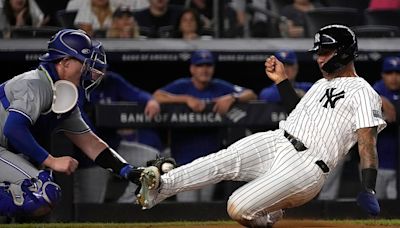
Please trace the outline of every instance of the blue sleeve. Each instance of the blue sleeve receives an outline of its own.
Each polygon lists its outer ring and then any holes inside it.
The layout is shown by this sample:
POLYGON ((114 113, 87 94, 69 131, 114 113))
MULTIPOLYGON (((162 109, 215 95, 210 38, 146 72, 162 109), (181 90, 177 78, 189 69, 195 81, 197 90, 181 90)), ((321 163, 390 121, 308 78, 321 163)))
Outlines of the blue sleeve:
POLYGON ((298 82, 297 84, 296 82, 296 87, 304 91, 305 92, 306 92, 311 88, 313 84, 312 83, 304 82, 298 82))
POLYGON ((8 143, 12 145, 17 151, 26 155, 40 164, 42 164, 44 160, 49 156, 48 152, 44 148, 40 146, 34 138, 29 129, 30 125, 30 120, 23 115, 17 112, 10 111, 4 127, 4 136, 8 139, 8 143))
POLYGON ((277 88, 274 84, 273 86, 268 87, 262 90, 259 96, 259 99, 264 101, 277 103, 281 101, 281 100, 278 89, 277 88))
POLYGON ((130 101, 137 102, 141 104, 146 104, 151 98, 152 100, 152 95, 148 92, 140 89, 134 86, 123 78, 123 77, 114 73, 114 82, 116 83, 115 88, 119 88, 118 89, 119 96, 121 101, 130 101))
POLYGON ((161 88, 159 89, 161 90, 169 93, 176 94, 188 94, 189 83, 187 83, 187 81, 183 79, 178 79, 168 84, 161 88))
POLYGON ((241 93, 245 90, 248 89, 237 85, 235 85, 227 81, 220 79, 213 79, 214 84, 218 87, 218 91, 222 94, 220 95, 225 95, 231 93, 241 93))
POLYGON ((85 111, 85 105, 87 102, 91 103, 85 98, 85 94, 83 90, 79 90, 79 94, 78 98, 77 105, 80 110, 82 118, 85 122, 90 128, 93 132, 95 132, 95 128, 93 123, 85 111))
POLYGON ((373 88, 378 94, 382 95, 384 88, 383 84, 384 86, 384 84, 382 80, 377 81, 373 86, 373 88))

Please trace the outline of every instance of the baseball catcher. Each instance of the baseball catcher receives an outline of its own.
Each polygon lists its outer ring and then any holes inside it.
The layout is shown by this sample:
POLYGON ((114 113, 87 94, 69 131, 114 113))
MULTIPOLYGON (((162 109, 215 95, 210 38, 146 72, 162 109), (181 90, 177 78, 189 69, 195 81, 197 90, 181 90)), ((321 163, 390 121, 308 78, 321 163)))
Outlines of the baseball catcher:
POLYGON ((49 39, 47 53, 39 58, 40 64, 37 69, 26 72, 16 76, 0 85, 0 136, 0 215, 7 216, 15 216, 19 214, 34 216, 41 216, 50 212, 60 199, 61 195, 61 188, 54 182, 52 171, 64 173, 68 175, 76 170, 78 163, 75 159, 69 156, 52 156, 43 146, 52 132, 62 132, 91 159, 98 165, 128 180, 138 184, 141 170, 129 164, 92 131, 84 121, 76 104, 79 93, 87 93, 101 81, 101 72, 93 73, 95 64, 102 64, 102 56, 97 53, 92 46, 92 41, 82 30, 62 29, 49 39), (39 170, 37 166, 43 166, 45 170, 39 170), (95 79, 92 75, 98 75, 95 79))

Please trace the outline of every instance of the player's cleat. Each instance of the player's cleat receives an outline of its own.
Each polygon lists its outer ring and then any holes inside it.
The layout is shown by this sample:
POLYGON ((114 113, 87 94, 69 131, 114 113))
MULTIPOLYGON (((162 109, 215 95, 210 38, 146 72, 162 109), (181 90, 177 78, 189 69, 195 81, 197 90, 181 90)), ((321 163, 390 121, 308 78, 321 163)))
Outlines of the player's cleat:
POLYGON ((274 211, 270 213, 268 213, 268 219, 269 221, 267 225, 268 228, 273 226, 276 222, 282 219, 284 214, 284 210, 280 209, 281 210, 274 211))
POLYGON ((152 198, 154 198, 156 193, 156 189, 159 187, 160 181, 160 173, 157 167, 153 166, 149 166, 144 169, 140 177, 141 187, 138 194, 137 195, 137 201, 142 207, 142 209, 148 209, 152 207, 152 198))

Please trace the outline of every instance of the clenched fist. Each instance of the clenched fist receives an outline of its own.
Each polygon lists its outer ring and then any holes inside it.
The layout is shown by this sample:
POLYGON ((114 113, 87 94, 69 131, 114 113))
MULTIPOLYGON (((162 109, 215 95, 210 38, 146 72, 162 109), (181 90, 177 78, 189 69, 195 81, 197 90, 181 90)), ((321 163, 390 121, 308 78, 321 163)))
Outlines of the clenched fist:
POLYGON ((287 77, 283 63, 278 60, 275 56, 272 55, 266 59, 265 64, 265 71, 268 77, 276 84, 277 84, 286 79, 287 79, 287 77))

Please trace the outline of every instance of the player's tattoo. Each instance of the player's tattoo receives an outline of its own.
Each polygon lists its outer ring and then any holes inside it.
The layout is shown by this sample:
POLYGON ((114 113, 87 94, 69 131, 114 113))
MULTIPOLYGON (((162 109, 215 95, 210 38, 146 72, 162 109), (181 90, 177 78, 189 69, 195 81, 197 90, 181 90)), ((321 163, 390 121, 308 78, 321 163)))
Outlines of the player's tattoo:
POLYGON ((369 128, 362 128, 357 130, 358 140, 358 145, 359 149, 360 157, 361 168, 377 168, 378 164, 378 157, 376 148, 377 136, 377 127, 373 127, 369 128))

